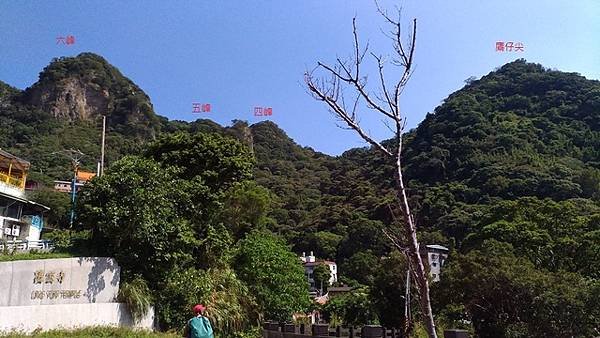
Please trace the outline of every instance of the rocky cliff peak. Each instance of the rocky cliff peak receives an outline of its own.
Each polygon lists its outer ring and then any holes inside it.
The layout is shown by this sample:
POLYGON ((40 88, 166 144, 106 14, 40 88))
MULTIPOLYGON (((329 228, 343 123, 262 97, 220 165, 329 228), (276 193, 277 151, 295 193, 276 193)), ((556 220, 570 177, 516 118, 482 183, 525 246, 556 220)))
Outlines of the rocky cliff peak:
POLYGON ((40 73, 38 82, 26 89, 21 99, 24 103, 32 105, 50 113, 57 118, 73 121, 82 120, 93 120, 99 116, 104 115, 108 116, 109 126, 114 126, 132 128, 136 131, 151 132, 157 129, 160 123, 154 112, 149 97, 136 85, 129 79, 122 75, 118 69, 111 65, 102 57, 92 53, 82 53, 75 57, 64 57, 55 59, 40 73))

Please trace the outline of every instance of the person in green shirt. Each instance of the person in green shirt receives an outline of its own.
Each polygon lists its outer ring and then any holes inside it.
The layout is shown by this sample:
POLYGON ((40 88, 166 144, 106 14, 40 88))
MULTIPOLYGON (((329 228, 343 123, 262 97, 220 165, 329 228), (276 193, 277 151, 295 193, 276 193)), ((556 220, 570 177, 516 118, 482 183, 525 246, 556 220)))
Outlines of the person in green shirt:
POLYGON ((206 308, 203 304, 198 304, 193 307, 193 311, 195 316, 188 321, 184 330, 184 337, 191 338, 214 338, 213 331, 210 321, 204 314, 206 308))

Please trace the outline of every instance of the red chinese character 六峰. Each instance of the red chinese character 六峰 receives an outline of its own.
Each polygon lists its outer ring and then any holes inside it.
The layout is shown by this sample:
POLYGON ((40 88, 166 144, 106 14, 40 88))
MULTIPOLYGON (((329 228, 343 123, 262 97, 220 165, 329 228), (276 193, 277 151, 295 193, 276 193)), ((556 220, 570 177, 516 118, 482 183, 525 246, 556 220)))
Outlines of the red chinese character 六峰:
POLYGON ((65 44, 65 37, 60 36, 56 38, 57 42, 56 44, 60 44, 58 43, 62 42, 62 44, 65 44))
POLYGON ((67 45, 71 45, 75 43, 75 37, 71 35, 68 35, 66 38, 66 43, 67 45))
POLYGON ((515 51, 519 51, 523 52, 524 51, 524 47, 523 43, 519 42, 516 42, 514 48, 515 46, 515 51))
POLYGON ((264 108, 264 115, 267 116, 271 116, 272 114, 272 108, 270 107, 266 108, 264 108))
POLYGON ((209 104, 202 104, 202 112, 210 112, 211 108, 211 105, 209 104))
POLYGON ((196 113, 202 112, 201 111, 201 104, 199 103, 192 103, 193 107, 193 111, 191 112, 196 113))
POLYGON ((263 116, 263 108, 261 107, 254 107, 254 116, 263 116))
POLYGON ((509 52, 513 50, 514 46, 514 43, 512 42, 506 42, 505 46, 507 51, 509 51, 509 52))
POLYGON ((505 49, 505 45, 503 41, 497 41, 496 44, 496 51, 504 51, 505 49))

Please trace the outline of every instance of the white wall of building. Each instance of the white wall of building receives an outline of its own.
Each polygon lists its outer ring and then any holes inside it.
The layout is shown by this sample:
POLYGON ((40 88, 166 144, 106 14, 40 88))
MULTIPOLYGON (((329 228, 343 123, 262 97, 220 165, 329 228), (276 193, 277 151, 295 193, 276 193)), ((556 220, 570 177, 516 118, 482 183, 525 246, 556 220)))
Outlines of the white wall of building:
POLYGON ((427 261, 429 268, 429 273, 432 278, 434 282, 440 281, 440 276, 442 268, 443 267, 448 256, 448 249, 444 247, 436 245, 431 245, 426 246, 428 250, 427 253, 427 261))
POLYGON ((25 192, 18 187, 13 186, 0 181, 0 192, 13 196, 20 198, 24 198, 25 196, 25 192))

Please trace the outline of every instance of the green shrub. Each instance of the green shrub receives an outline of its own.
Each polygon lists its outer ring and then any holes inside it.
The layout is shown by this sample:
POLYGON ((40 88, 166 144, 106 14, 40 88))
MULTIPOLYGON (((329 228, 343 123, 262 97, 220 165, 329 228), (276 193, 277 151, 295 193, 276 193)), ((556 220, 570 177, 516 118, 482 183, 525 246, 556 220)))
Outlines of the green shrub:
POLYGON ((68 230, 61 230, 57 229, 43 234, 41 238, 52 241, 55 248, 54 251, 64 253, 70 253, 76 256, 93 256, 94 254, 91 250, 90 240, 91 238, 91 231, 87 230, 80 231, 68 230))
POLYGON ((45 259, 60 258, 65 258, 74 257, 70 254, 66 253, 62 253, 42 252, 30 251, 32 252, 23 252, 21 253, 17 252, 13 252, 6 254, 0 254, 0 262, 12 261, 27 260, 45 259))

